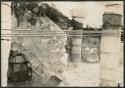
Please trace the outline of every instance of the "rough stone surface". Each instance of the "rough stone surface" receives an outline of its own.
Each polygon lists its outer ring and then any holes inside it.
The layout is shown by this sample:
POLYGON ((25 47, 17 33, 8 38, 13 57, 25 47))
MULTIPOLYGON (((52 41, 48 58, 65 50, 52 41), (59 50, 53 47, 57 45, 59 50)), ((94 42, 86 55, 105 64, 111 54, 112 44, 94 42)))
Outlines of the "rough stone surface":
POLYGON ((63 74, 62 74, 64 78, 63 81, 64 82, 62 82, 57 86, 71 86, 69 87, 73 86, 77 86, 80 87, 84 86, 93 87, 93 86, 97 87, 99 82, 99 76, 100 72, 99 74, 100 67, 98 63, 92 63, 94 64, 87 63, 83 63, 84 62, 80 63, 69 63, 66 69, 65 69, 63 74))
POLYGON ((83 37, 82 44, 82 59, 84 62, 88 62, 92 63, 99 62, 99 61, 100 55, 99 57, 100 53, 99 55, 100 49, 100 38, 98 37, 83 37))
MULTIPOLYGON (((49 37, 45 36, 43 37, 16 37, 12 39, 12 45, 11 50, 17 50, 21 53, 23 53, 31 65, 31 66, 33 70, 37 75, 34 75, 33 73, 33 80, 37 81, 39 80, 39 82, 43 82, 43 83, 39 83, 40 85, 37 84, 37 86, 43 86, 44 83, 46 86, 54 85, 54 83, 48 83, 53 81, 50 81, 51 76, 56 76, 60 79, 61 79, 61 75, 63 72, 63 68, 67 65, 67 61, 68 55, 66 52, 65 47, 67 39, 67 38, 65 35, 64 37, 60 36, 53 36, 49 37), (44 78, 44 81, 40 81, 41 80, 43 80, 44 78)), ((42 30, 58 31, 62 31, 63 32, 59 26, 57 25, 46 16, 40 17, 38 19, 36 23, 36 25, 33 25, 27 26, 28 24, 26 19, 24 18, 27 16, 22 16, 23 19, 22 19, 20 24, 18 28, 17 26, 17 29, 21 29, 23 28, 33 30, 38 29, 38 28, 42 30), (41 25, 40 23, 41 21, 41 25)), ((14 17, 12 18, 15 20, 14 17)), ((14 21, 15 22, 16 24, 16 21, 14 21)))

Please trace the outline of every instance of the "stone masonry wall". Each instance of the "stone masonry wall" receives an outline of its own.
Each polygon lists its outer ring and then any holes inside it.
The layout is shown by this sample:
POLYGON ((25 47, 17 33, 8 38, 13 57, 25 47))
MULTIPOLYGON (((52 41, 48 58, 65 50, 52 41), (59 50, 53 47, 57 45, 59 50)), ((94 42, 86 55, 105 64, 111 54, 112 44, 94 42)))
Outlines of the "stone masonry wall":
POLYGON ((100 39, 102 38, 98 37, 92 37, 94 36, 87 37, 83 36, 82 45, 82 53, 81 51, 82 55, 82 60, 85 62, 91 62, 89 63, 94 62, 99 62, 100 56, 100 39))

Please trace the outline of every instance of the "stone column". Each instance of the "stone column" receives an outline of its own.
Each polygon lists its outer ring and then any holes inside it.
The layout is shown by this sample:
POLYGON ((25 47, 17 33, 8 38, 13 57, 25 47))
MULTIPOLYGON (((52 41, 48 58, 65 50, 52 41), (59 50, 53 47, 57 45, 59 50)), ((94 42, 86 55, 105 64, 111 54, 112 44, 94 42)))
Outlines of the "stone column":
POLYGON ((120 57, 120 50, 121 34, 121 28, 122 16, 117 12, 115 11, 120 11, 116 9, 121 5, 108 5, 107 9, 111 9, 109 10, 103 14, 103 24, 101 40, 101 57, 100 64, 101 68, 100 75, 100 86, 109 87, 119 86, 118 85, 117 81, 118 77, 118 72, 120 57))
POLYGON ((10 51, 11 43, 11 37, 3 37, 2 34, 10 33, 11 31, 10 32, 11 26, 11 11, 10 4, 12 3, 8 2, 1 2, 1 29, 8 29, 6 30, 1 30, 1 85, 2 87, 6 87, 7 85, 7 78, 8 64, 8 59, 10 51))
MULTIPOLYGON (((73 62, 80 62, 81 60, 81 52, 82 48, 81 50, 82 46, 82 32, 84 31, 79 28, 83 25, 80 25, 80 27, 75 27, 77 28, 72 30, 75 30, 70 33, 76 36, 72 36, 72 41, 71 39, 72 44, 71 49, 70 57, 73 62)), ((83 21, 84 16, 81 10, 79 9, 72 9, 71 12, 72 17, 75 17, 74 20, 80 23, 84 22, 83 21)))
POLYGON ((82 44, 82 30, 76 30, 75 33, 72 32, 74 36, 72 36, 72 41, 71 39, 72 44, 71 49, 71 60, 74 62, 80 62, 81 60, 81 50, 82 46, 81 48, 82 44))

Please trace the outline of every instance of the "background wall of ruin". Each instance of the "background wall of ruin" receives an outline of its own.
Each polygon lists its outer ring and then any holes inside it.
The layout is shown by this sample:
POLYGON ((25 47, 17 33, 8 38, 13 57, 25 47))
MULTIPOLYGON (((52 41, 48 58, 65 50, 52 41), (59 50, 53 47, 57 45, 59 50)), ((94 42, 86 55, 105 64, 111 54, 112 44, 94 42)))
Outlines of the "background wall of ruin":
POLYGON ((82 60, 86 62, 91 62, 89 63, 94 62, 99 62, 100 58, 100 44, 101 36, 99 37, 92 37, 94 36, 87 37, 83 36, 82 40, 83 38, 82 43, 82 60))

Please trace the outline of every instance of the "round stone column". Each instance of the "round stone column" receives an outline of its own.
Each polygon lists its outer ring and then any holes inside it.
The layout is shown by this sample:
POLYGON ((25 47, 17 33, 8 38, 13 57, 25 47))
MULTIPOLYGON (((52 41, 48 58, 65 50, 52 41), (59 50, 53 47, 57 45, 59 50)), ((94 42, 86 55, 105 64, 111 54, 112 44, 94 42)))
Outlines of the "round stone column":
POLYGON ((80 30, 76 30, 72 32, 74 36, 72 36, 71 44, 72 42, 71 51, 71 60, 74 62, 80 62, 81 60, 81 55, 82 41, 82 32, 84 31, 80 30), (74 32, 76 33, 73 33, 74 32))
POLYGON ((11 37, 3 37, 2 35, 5 34, 10 34, 11 32, 11 3, 9 2, 1 2, 1 84, 2 87, 6 87, 7 85, 7 77, 8 65, 8 61, 11 45, 11 37))
MULTIPOLYGON (((115 12, 114 12, 114 8, 116 8, 115 10, 117 10, 118 5, 114 6, 111 6, 110 10, 109 10, 103 14, 103 25, 102 29, 101 44, 101 57, 100 64, 101 68, 100 75, 100 86, 107 87, 117 87, 118 85, 117 81, 118 77, 118 72, 120 57, 120 51, 121 35, 121 30, 122 26, 121 28, 122 17, 119 13, 115 12), (113 11, 112 9, 113 7, 113 11)), ((109 9, 108 7, 107 9, 109 9)), ((110 8, 110 5, 109 6, 110 8)))

